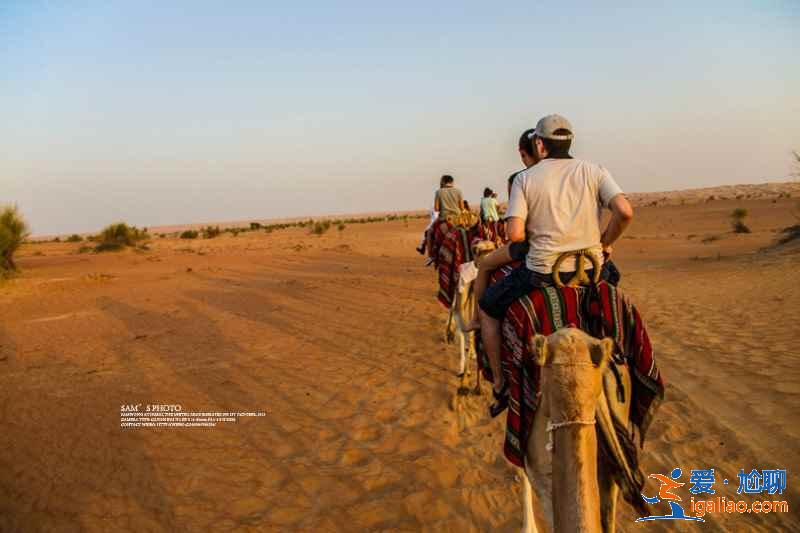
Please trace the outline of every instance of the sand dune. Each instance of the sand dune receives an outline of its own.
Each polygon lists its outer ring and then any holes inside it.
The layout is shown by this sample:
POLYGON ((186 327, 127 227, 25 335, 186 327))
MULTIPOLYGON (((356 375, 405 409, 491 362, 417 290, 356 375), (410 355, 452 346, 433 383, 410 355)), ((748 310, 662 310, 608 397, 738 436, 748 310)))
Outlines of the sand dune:
MULTIPOLYGON (((93 255, 75 254, 80 244, 53 243, 24 246, 19 262, 24 273, 0 286, 0 448, 0 531, 517 531, 521 524, 519 471, 505 461, 501 448, 504 423, 484 416, 488 397, 469 397, 465 410, 451 411, 448 402, 456 386, 456 349, 441 342, 445 312, 435 300, 435 275, 414 252, 424 220, 354 225, 317 237, 301 229, 228 235, 209 240, 154 239, 150 251, 93 255), (123 430, 118 426, 120 405, 136 403, 179 403, 187 410, 265 411, 268 415, 214 428, 123 430)), ((779 229, 797 222, 790 212, 798 200, 773 196, 735 199, 736 193, 709 193, 733 198, 705 203, 706 191, 681 204, 679 195, 655 206, 642 199, 633 230, 614 249, 625 289, 643 309, 669 389, 645 446, 645 472, 712 467, 734 481, 740 469, 787 468, 790 514, 712 515, 700 527, 707 531, 798 531, 793 509, 800 491, 793 477, 800 465, 798 448, 800 279, 796 249, 771 247, 779 229), (748 208, 751 235, 730 234, 728 214, 737 205, 748 208)), ((622 504, 619 522, 622 531, 642 530, 631 510, 622 504)), ((699 525, 669 525, 647 529, 691 530, 699 525)))

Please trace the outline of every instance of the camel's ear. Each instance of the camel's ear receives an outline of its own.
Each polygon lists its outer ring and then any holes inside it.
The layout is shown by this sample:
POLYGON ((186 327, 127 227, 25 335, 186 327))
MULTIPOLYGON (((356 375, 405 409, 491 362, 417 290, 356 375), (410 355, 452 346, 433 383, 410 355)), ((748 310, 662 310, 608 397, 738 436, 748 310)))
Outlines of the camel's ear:
POLYGON ((538 366, 543 366, 545 363, 547 355, 547 338, 539 334, 535 334, 531 341, 531 351, 535 361, 538 366))
POLYGON ((615 345, 613 340, 610 338, 605 338, 591 345, 590 352, 592 363, 599 368, 604 369, 610 360, 613 354, 615 345))

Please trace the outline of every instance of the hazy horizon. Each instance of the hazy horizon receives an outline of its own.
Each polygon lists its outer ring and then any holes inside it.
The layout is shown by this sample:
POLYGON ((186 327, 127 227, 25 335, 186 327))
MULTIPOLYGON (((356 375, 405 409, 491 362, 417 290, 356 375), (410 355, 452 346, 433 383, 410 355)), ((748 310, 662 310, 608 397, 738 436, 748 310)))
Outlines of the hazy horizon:
POLYGON ((668 7, 564 5, 451 3, 434 6, 419 2, 382 6, 364 2, 267 7, 251 3, 228 8, 208 3, 108 5, 90 2, 80 7, 11 2, 0 6, 0 138, 0 203, 17 203, 36 234, 88 232, 120 219, 141 226, 428 208, 440 174, 453 173, 468 200, 476 201, 486 185, 503 192, 507 174, 522 167, 515 149, 518 135, 546 113, 557 112, 569 118, 577 131, 573 154, 606 165, 626 192, 643 192, 790 179, 793 149, 800 149, 799 5, 785 1, 733 6, 722 3, 675 3, 668 7))

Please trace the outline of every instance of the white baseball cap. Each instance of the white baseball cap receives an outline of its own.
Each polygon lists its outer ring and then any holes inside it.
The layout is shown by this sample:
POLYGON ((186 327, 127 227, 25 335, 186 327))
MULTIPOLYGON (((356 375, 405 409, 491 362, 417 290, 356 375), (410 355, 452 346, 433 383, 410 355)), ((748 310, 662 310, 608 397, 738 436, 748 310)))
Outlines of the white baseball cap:
POLYGON ((534 133, 537 137, 557 140, 571 140, 574 136, 572 126, 567 119, 557 114, 552 114, 544 117, 538 121, 534 133), (555 134, 556 130, 567 130, 568 133, 555 134))

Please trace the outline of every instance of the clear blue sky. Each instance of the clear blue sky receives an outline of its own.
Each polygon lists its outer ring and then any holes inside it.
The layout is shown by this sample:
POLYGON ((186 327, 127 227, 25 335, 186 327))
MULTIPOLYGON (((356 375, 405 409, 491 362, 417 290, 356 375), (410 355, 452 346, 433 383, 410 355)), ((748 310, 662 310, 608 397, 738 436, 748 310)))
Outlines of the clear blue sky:
POLYGON ((567 115, 576 129, 575 154, 606 165, 626 191, 645 191, 785 179, 791 169, 791 149, 800 147, 800 2, 668 2, 661 8, 648 1, 610 4, 559 2, 331 2, 4 2, 0 3, 0 203, 17 202, 37 233, 92 231, 118 219, 145 225, 429 207, 440 174, 452 173, 468 198, 476 200, 485 185, 502 191, 506 175, 520 167, 515 145, 518 134, 546 113, 567 115))

